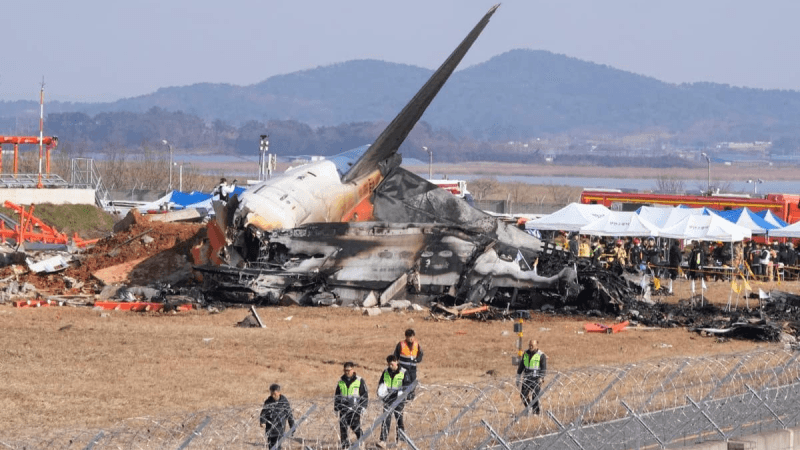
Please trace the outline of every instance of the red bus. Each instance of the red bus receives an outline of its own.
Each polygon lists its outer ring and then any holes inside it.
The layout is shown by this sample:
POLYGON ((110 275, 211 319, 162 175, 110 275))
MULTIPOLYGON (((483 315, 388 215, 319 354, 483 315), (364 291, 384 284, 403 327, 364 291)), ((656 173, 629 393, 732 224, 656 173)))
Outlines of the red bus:
POLYGON ((728 210, 746 207, 755 212, 769 209, 774 215, 790 224, 800 220, 800 195, 790 194, 769 194, 757 197, 744 194, 713 194, 709 196, 699 195, 658 194, 650 193, 628 192, 614 189, 584 189, 581 195, 580 202, 584 204, 601 204, 613 210, 626 211, 634 211, 643 206, 665 205, 670 206, 707 207, 718 210, 728 210))

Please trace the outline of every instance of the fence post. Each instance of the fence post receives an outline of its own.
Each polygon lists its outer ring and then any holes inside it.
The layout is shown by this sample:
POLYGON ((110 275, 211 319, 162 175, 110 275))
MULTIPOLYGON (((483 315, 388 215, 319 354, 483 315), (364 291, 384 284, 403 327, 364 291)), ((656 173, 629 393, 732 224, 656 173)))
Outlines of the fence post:
MULTIPOLYGON (((503 429, 502 434, 507 435, 510 430, 519 420, 522 417, 528 412, 532 405, 539 401, 551 387, 556 385, 556 382, 562 374, 557 372, 552 381, 542 388, 525 409, 519 415, 513 416, 509 424, 503 429)), ((491 438, 486 438, 475 450, 482 450, 491 440, 491 438)))
POLYGON ((196 436, 198 436, 201 432, 211 421, 211 417, 207 416, 201 423, 187 438, 176 450, 182 450, 186 448, 196 436))
POLYGON ((657 440, 661 447, 661 448, 665 448, 666 444, 662 441, 656 433, 651 430, 639 415, 634 412, 632 408, 629 407, 625 402, 621 400, 621 403, 638 422, 657 440))
MULTIPOLYGON (((318 406, 316 404, 312 404, 312 405, 295 423, 293 427, 291 427, 289 431, 284 433, 279 440, 278 440, 273 448, 280 448, 284 440, 291 436, 293 436, 296 430, 318 406)), ((303 447, 308 448, 304 444, 303 447)))
POLYGON ((504 441, 484 419, 481 419, 481 423, 487 428, 491 436, 495 439, 507 450, 511 450, 511 449, 508 444, 504 441))
POLYGON ((100 439, 104 436, 104 432, 100 431, 87 445, 84 449, 85 450, 91 450, 94 446, 94 445, 98 443, 100 439))
POLYGON ((409 393, 413 391, 418 385, 418 378, 407 387, 403 389, 403 393, 397 397, 397 399, 392 403, 388 409, 384 407, 384 410, 373 423, 350 448, 350 450, 355 450, 359 448, 362 443, 371 435, 379 424, 382 424, 386 417, 393 412, 396 407, 405 400, 409 393))

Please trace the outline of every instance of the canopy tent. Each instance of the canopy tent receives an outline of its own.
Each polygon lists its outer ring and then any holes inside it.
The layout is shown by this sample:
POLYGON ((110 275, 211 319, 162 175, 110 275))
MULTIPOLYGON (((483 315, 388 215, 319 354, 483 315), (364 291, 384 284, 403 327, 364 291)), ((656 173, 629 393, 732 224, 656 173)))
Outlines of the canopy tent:
POLYGON ((607 215, 612 211, 602 205, 571 203, 565 207, 551 214, 535 220, 528 221, 525 225, 526 229, 551 230, 578 231, 582 227, 599 219, 607 215))
POLYGON ((659 235, 662 237, 678 239, 687 239, 703 241, 713 241, 732 242, 741 241, 746 238, 750 238, 752 234, 750 230, 746 228, 732 223, 715 214, 709 215, 689 215, 677 223, 669 227, 661 229, 659 235))
POLYGON ((776 216, 768 209, 767 209, 754 213, 762 218, 769 223, 776 225, 777 228, 784 227, 788 226, 788 223, 776 216))
POLYGON ((584 234, 598 236, 657 236, 659 231, 656 226, 638 215, 634 212, 629 212, 611 211, 609 214, 585 226, 580 229, 580 234, 584 234))
POLYGON ((698 208, 676 207, 665 208, 642 206, 635 212, 642 218, 659 228, 668 228, 684 219, 686 217, 693 215, 708 215, 717 211, 707 208, 698 208))
POLYGON ((770 230, 769 235, 771 237, 781 237, 796 238, 800 237, 800 222, 781 228, 770 230))
POLYGON ((716 212, 719 216, 733 223, 751 230, 752 234, 765 234, 770 230, 778 227, 766 221, 747 208, 743 207, 738 209, 716 212))

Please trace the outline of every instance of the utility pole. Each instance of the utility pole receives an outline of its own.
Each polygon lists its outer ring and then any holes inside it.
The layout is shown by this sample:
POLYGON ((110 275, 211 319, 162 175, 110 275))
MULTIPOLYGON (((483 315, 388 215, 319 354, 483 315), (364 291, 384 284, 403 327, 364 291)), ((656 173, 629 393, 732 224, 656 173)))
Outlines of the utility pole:
POLYGON ((703 152, 701 155, 706 158, 707 162, 707 195, 711 196, 710 183, 710 158, 707 154, 703 152))
POLYGON ((271 172, 272 155, 268 154, 269 148, 269 135, 265 134, 260 135, 259 160, 259 181, 264 181, 270 178, 271 172))
POLYGON ((170 143, 166 140, 162 140, 163 144, 168 146, 169 152, 169 181, 168 192, 172 191, 173 185, 172 166, 173 168, 173 147, 171 143, 170 143))

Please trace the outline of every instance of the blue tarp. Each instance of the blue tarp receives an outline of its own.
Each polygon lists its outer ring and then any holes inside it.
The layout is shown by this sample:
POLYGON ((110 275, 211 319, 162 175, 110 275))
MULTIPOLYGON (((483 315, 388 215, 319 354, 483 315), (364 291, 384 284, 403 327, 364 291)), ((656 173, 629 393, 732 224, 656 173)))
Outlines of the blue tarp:
MULTIPOLYGON (((187 193, 179 191, 172 191, 169 201, 175 205, 184 208, 191 205, 196 205, 203 202, 208 202, 208 206, 210 209, 210 202, 213 194, 194 191, 187 193)), ((237 186, 231 195, 235 194, 240 196, 245 191, 244 187, 237 186)))

